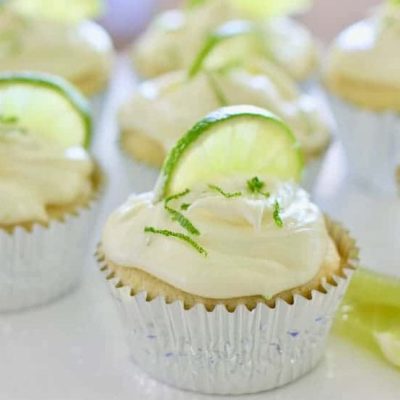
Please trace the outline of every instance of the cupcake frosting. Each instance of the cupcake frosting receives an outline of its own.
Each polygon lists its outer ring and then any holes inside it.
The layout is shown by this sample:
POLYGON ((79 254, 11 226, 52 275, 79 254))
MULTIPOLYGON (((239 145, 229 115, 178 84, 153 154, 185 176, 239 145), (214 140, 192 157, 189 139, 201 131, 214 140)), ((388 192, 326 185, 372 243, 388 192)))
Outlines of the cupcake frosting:
POLYGON ((67 206, 88 198, 91 192, 92 186, 91 178, 94 168, 93 163, 84 149, 80 147, 63 149, 44 141, 29 134, 0 127, 0 226, 4 226, 35 222, 46 223, 49 219, 48 206, 67 206))
POLYGON ((107 79, 111 65, 111 42, 107 34, 98 26, 94 23, 87 21, 82 22, 76 25, 70 25, 36 19, 28 19, 4 7, 0 9, 0 70, 7 71, 30 70, 50 73, 61 76, 84 88, 84 80, 95 80, 103 81, 107 79))
POLYGON ((338 38, 332 47, 327 61, 326 74, 327 83, 330 89, 351 101, 368 108, 378 109, 400 109, 400 54, 399 50, 400 36, 400 6, 392 4, 379 9, 377 13, 370 18, 359 22, 346 29, 338 38))
POLYGON ((169 150, 175 143, 195 122, 214 109, 226 105, 250 104, 269 109, 287 122, 300 142, 304 151, 308 155, 318 154, 329 142, 329 124, 322 115, 321 111, 313 99, 306 95, 301 95, 286 75, 264 62, 261 68, 237 69, 222 73, 214 73, 202 72, 192 79, 188 79, 185 72, 171 73, 162 77, 144 83, 140 86, 131 100, 124 106, 120 115, 121 129, 126 132, 132 131, 148 135, 162 145, 165 151, 169 150))
POLYGON ((165 202, 153 202, 153 192, 132 197, 111 215, 103 231, 102 245, 107 259, 118 265, 140 269, 179 289, 188 293, 209 298, 229 298, 259 295, 269 298, 283 291, 306 283, 314 277, 329 256, 333 262, 338 262, 338 255, 332 248, 332 243, 327 231, 322 213, 309 199, 307 194, 300 188, 290 183, 278 183, 265 181, 265 187, 270 193, 250 193, 245 178, 238 177, 234 179, 223 179, 213 186, 199 186, 181 197, 165 202), (188 233, 187 229, 180 225, 168 209, 179 210, 198 232, 198 235, 188 233), (177 232, 191 237, 194 244, 170 235, 166 232, 177 232), (155 230, 163 230, 164 233, 155 234, 155 230))
MULTIPOLYGON (((228 0, 213 0, 188 10, 176 10, 168 11, 160 15, 136 44, 134 50, 134 56, 139 72, 146 76, 154 76, 162 73, 187 67, 192 63, 197 53, 203 45, 209 34, 228 21, 248 18, 228 0)), ((315 66, 315 45, 310 33, 298 23, 289 18, 281 17, 260 21, 255 21, 262 35, 265 52, 259 55, 267 58, 280 65, 296 80, 306 79, 315 66)))

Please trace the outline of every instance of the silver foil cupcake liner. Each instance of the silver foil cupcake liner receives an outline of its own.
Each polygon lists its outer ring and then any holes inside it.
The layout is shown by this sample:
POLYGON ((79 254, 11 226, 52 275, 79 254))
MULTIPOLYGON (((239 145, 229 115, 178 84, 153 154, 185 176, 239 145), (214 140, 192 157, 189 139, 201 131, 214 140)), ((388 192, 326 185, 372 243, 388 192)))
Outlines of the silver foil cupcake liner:
POLYGON ((65 294, 77 285, 88 255, 89 235, 95 221, 95 217, 99 207, 99 201, 96 197, 85 207, 78 209, 76 213, 67 215, 61 220, 53 220, 46 226, 35 224, 30 231, 20 227, 15 228, 11 234, 0 228, 0 312, 16 310, 41 305, 65 294))
POLYGON ((130 288, 122 285, 117 278, 111 276, 102 256, 98 257, 103 271, 107 275, 110 289, 121 313, 133 359, 148 374, 165 383, 183 389, 213 394, 240 394, 260 392, 284 385, 297 379, 314 368, 322 356, 334 314, 345 292, 357 258, 354 242, 339 225, 332 224, 331 233, 339 246, 348 250, 350 259, 348 267, 343 269, 342 275, 321 283, 321 289, 312 291, 309 299, 296 294, 290 304, 281 299, 277 300, 274 309, 260 302, 251 312, 245 305, 238 306, 234 312, 229 312, 224 305, 218 305, 210 313, 201 303, 188 310, 179 300, 168 305, 162 296, 148 302, 146 293, 132 293, 130 288))
POLYGON ((343 144, 348 162, 349 171, 352 178, 359 182, 369 189, 378 191, 395 192, 395 175, 396 167, 400 162, 400 113, 390 112, 375 112, 360 108, 331 95, 329 99, 336 118, 338 129, 338 136, 343 144))

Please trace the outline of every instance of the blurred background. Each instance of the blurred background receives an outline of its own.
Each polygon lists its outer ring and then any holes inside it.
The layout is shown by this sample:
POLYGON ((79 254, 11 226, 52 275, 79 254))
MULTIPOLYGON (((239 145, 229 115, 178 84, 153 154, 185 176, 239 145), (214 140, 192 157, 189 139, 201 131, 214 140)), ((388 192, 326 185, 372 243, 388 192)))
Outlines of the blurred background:
MULTIPOLYGON (((106 0, 108 4, 108 11, 102 22, 107 29, 111 32, 118 47, 122 47, 128 43, 133 37, 143 30, 146 25, 154 14, 163 9, 172 8, 182 3, 182 0, 106 0)), ((357 20, 365 16, 365 10, 373 7, 382 2, 379 0, 314 0, 314 8, 304 15, 297 17, 301 20, 319 37, 327 44, 335 35, 352 22, 357 20)))

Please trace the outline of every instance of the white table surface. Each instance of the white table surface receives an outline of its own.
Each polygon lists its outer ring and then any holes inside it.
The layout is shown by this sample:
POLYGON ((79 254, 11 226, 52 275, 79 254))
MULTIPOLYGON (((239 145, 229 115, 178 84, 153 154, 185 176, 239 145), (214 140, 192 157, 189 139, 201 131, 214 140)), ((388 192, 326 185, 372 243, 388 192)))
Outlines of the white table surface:
MULTIPOLYGON (((108 400, 165 399, 178 400, 209 399, 214 397, 179 391, 158 383, 139 371, 131 361, 124 339, 120 321, 102 278, 93 259, 89 258, 81 286, 71 294, 47 306, 18 313, 0 315, 0 400, 108 400)), ((400 205, 397 200, 389 198, 372 198, 345 181, 346 171, 340 146, 334 145, 330 153, 315 194, 316 201, 330 214, 346 223, 357 237, 362 248, 362 260, 365 265, 393 274, 400 274, 400 249, 396 249, 395 236, 399 237, 400 225, 400 205), (393 228, 397 224, 397 233, 393 228)), ((331 337, 325 357, 318 367, 304 378, 287 386, 270 392, 236 398, 264 400, 343 400, 373 399, 394 400, 400 398, 400 372, 374 356, 336 337, 331 337)), ((116 144, 118 136, 114 115, 116 107, 132 88, 133 80, 124 61, 120 59, 117 63, 115 75, 101 120, 98 124, 94 149, 109 174, 109 187, 105 197, 103 214, 99 220, 100 227, 108 213, 125 199, 130 189, 120 162, 116 144)))

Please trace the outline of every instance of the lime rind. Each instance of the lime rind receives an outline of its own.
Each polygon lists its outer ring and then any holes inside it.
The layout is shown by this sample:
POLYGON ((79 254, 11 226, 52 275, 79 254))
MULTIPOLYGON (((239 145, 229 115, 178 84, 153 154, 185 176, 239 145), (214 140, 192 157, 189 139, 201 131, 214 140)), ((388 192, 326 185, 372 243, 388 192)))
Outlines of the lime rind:
POLYGON ((348 290, 335 319, 334 328, 335 332, 370 351, 383 357, 394 366, 400 367, 400 279, 398 278, 378 273, 361 267, 353 276, 348 290))
MULTIPOLYGON (((282 144, 283 148, 274 150, 278 151, 289 152, 292 163, 288 165, 278 165, 277 178, 282 178, 281 171, 285 171, 283 179, 299 180, 301 175, 304 164, 303 156, 298 143, 290 128, 278 117, 266 110, 253 106, 236 106, 224 107, 209 114, 196 124, 180 139, 169 153, 164 163, 155 188, 155 200, 160 200, 179 190, 173 182, 175 175, 179 173, 180 164, 188 160, 195 163, 191 150, 194 146, 199 145, 199 140, 203 139, 201 146, 207 151, 217 153, 229 150, 229 165, 224 165, 220 158, 216 157, 207 160, 208 165, 207 170, 211 176, 214 171, 240 173, 246 170, 249 160, 246 156, 246 151, 240 146, 235 146, 239 149, 233 153, 235 147, 223 141, 208 143, 208 147, 218 145, 220 148, 206 149, 205 138, 212 134, 216 136, 226 123, 236 124, 243 120, 245 124, 250 120, 259 123, 258 128, 262 127, 263 131, 268 132, 271 127, 276 128, 275 134, 283 138, 282 144), (225 167, 230 171, 224 171, 225 167)), ((249 141, 249 136, 258 134, 260 132, 250 132, 241 129, 233 133, 232 141, 238 142, 242 139, 249 141)), ((265 150, 256 145, 255 151, 258 153, 252 154, 253 158, 261 162, 257 165, 267 164, 266 169, 270 160, 265 156, 265 150)), ((196 172, 185 171, 189 181, 196 182, 196 172)), ((251 171, 256 174, 259 171, 251 171)))
POLYGON ((248 35, 255 35, 258 30, 255 24, 249 21, 239 20, 233 20, 235 21, 230 21, 224 24, 212 33, 209 36, 190 67, 188 73, 189 78, 195 77, 200 71, 204 69, 204 66, 207 59, 212 53, 221 43, 233 38, 248 35))
MULTIPOLYGON (((92 124, 90 104, 84 96, 72 85, 60 77, 42 73, 25 72, 19 73, 8 72, 10 73, 0 73, 0 98, 7 95, 7 90, 12 90, 21 87, 25 89, 32 88, 32 90, 48 91, 59 95, 69 106, 71 112, 76 112, 80 118, 84 132, 81 143, 74 143, 89 148, 92 129, 92 124)), ((58 117, 55 115, 48 115, 48 121, 58 117)), ((20 115, 13 115, 19 118, 20 115)), ((13 110, 11 113, 15 114, 13 110)))

